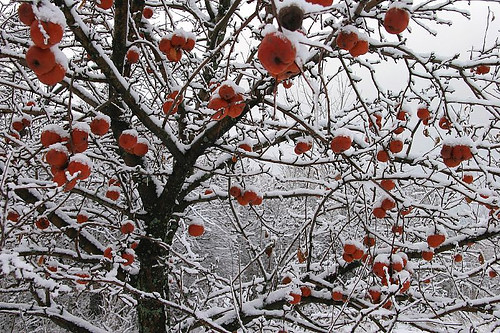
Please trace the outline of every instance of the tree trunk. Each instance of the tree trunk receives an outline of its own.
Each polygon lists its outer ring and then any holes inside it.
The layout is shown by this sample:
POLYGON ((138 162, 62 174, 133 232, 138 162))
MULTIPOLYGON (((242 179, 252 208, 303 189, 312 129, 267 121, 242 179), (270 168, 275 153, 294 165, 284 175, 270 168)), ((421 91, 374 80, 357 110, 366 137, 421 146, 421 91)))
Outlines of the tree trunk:
MULTIPOLYGON (((165 254, 156 244, 146 239, 142 239, 137 249, 137 253, 140 263, 140 270, 137 279, 137 288, 145 292, 153 292, 158 293, 161 297, 165 297, 164 289, 167 283, 166 268, 162 261, 165 254)), ((151 299, 144 299, 138 298, 138 309, 139 333, 158 333, 167 332, 166 323, 167 319, 164 307, 161 303, 151 299)))

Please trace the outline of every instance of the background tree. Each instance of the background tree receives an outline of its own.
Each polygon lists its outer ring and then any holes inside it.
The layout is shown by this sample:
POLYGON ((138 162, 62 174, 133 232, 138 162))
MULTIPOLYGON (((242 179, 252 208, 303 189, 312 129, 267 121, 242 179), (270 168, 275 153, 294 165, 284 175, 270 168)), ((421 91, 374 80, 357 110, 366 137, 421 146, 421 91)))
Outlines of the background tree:
POLYGON ((499 155, 498 40, 490 36, 498 3, 491 1, 481 46, 471 47, 470 52, 441 56, 411 38, 415 35, 440 38, 440 26, 449 26, 461 17, 468 18, 474 3, 455 1, 351 1, 307 0, 137 1, 133 0, 45 1, 1 3, 0 78, 2 137, 0 161, 2 205, 0 230, 1 292, 0 310, 4 330, 37 332, 58 327, 74 332, 263 331, 389 331, 410 326, 425 331, 494 330, 499 327, 498 313, 499 155))

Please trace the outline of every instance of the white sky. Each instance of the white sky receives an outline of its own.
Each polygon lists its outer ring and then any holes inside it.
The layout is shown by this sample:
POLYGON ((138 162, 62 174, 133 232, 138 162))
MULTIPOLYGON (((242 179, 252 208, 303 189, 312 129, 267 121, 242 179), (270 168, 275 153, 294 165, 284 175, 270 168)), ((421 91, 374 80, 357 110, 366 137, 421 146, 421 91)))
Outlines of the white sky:
MULTIPOLYGON (((484 39, 486 48, 492 47, 499 35, 500 27, 500 18, 491 21, 485 39, 485 35, 489 6, 492 13, 500 14, 500 3, 491 3, 479 1, 472 1, 470 6, 464 3, 457 4, 456 7, 470 10, 471 16, 470 20, 457 13, 440 15, 440 18, 448 19, 454 23, 449 26, 426 22, 429 27, 437 32, 436 36, 431 35, 416 23, 410 19, 409 30, 403 31, 402 36, 407 39, 406 45, 416 53, 426 54, 433 52, 440 56, 453 56, 460 53, 459 59, 464 60, 470 59, 471 49, 479 50, 483 47, 484 39)), ((407 84, 407 71, 403 62, 397 64, 390 62, 374 66, 376 70, 375 76, 385 90, 398 91, 407 84)), ((361 85, 364 94, 375 96, 371 80, 368 76, 366 80, 362 80, 361 85)), ((374 59, 379 56, 368 54, 364 57, 370 57, 374 59)), ((474 52, 473 58, 477 58, 478 53, 474 52)), ((355 73, 363 77, 368 74, 355 73)), ((460 87, 453 87, 460 91, 460 87)), ((396 41, 396 36, 388 36, 393 37, 396 41)))
MULTIPOLYGON (((483 1, 471 1, 470 7, 465 3, 460 3, 456 4, 457 8, 470 10, 471 21, 458 14, 442 16, 454 22, 451 26, 439 25, 434 27, 438 33, 437 37, 432 37, 414 22, 410 22, 410 26, 413 30, 411 34, 407 34, 411 44, 418 45, 419 49, 426 53, 432 51, 446 55, 451 55, 470 50, 472 45, 476 49, 481 48, 483 44, 483 39, 486 28, 489 7, 493 13, 500 15, 500 3, 494 3, 483 1)), ((492 44, 495 38, 498 38, 500 29, 500 17, 491 22, 487 34, 487 46, 492 44)), ((467 60, 469 55, 467 52, 467 60)))

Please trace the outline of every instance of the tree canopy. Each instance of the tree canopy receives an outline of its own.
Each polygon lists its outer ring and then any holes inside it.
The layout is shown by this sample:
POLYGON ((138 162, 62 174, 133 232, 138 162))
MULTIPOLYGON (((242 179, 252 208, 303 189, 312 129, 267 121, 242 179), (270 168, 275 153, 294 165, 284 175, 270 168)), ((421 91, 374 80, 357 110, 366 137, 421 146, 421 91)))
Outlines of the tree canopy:
POLYGON ((498 1, 284 0, 81 0, 0 2, 0 121, 3 126, 0 145, 0 291, 0 325, 5 331, 138 332, 388 332, 400 329, 434 332, 494 331, 500 326, 499 309, 500 123, 498 1), (457 43, 457 50, 432 50, 433 43, 446 43, 445 30, 467 22, 478 11, 485 15, 468 28, 479 33, 473 46, 457 43))

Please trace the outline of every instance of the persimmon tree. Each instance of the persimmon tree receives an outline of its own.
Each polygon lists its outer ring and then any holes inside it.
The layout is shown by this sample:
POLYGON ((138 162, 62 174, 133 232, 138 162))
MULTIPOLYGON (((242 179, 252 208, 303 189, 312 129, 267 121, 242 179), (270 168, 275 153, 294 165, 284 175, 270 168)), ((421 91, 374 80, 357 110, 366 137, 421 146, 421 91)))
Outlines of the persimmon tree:
POLYGON ((499 44, 490 31, 498 4, 492 0, 478 44, 443 55, 428 49, 422 38, 439 39, 444 28, 466 21, 477 4, 465 1, 303 0, 138 1, 134 0, 0 2, 0 87, 1 131, 0 313, 13 331, 67 330, 74 332, 268 331, 273 332, 389 331, 406 327, 431 332, 478 328, 488 332, 499 328, 499 177, 500 93, 498 84, 499 44))

